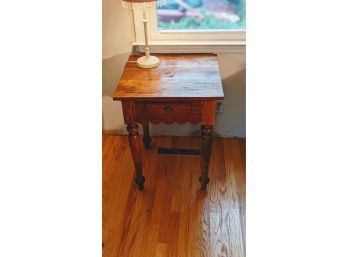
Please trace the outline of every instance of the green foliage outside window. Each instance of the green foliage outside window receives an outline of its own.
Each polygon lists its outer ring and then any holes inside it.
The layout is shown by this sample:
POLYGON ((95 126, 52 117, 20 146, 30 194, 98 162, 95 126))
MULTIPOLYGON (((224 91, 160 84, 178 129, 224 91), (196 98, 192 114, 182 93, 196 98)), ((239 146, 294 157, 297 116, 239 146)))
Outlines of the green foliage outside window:
POLYGON ((190 17, 186 16, 177 21, 172 20, 168 22, 164 22, 159 19, 158 22, 158 28, 162 30, 169 30, 192 29, 202 30, 217 29, 243 29, 246 27, 245 6, 245 0, 242 0, 237 8, 240 19, 238 22, 233 22, 226 20, 222 19, 218 19, 212 15, 208 15, 204 8, 196 8, 204 15, 204 19, 198 19, 194 17, 190 17))

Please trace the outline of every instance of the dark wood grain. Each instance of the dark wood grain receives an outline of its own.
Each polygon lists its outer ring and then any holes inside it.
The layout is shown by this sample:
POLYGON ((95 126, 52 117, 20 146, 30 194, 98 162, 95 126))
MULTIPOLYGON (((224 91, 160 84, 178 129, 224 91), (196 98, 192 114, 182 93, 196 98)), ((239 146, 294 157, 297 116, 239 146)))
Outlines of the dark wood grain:
POLYGON ((133 101, 122 101, 122 105, 124 120, 125 124, 133 123, 136 122, 136 113, 135 102, 133 101))
POLYGON ((151 143, 152 141, 150 135, 149 127, 149 123, 148 121, 144 121, 142 122, 143 128, 143 132, 144 134, 143 141, 146 149, 150 149, 151 147, 151 143))
POLYGON ((137 56, 133 55, 129 57, 119 84, 114 95, 114 100, 121 100, 125 124, 128 124, 129 140, 132 151, 136 172, 136 181, 140 189, 143 189, 143 180, 140 150, 139 146, 140 137, 138 133, 137 122, 143 124, 144 136, 143 141, 147 150, 151 147, 151 139, 149 135, 149 122, 155 124, 164 123, 169 124, 174 123, 183 124, 188 122, 193 124, 202 123, 202 174, 199 179, 201 183, 201 189, 205 190, 209 180, 208 176, 210 152, 212 141, 212 129, 215 122, 216 100, 223 99, 223 93, 217 56, 212 54, 163 54, 158 55, 161 61, 160 66, 150 69, 145 69, 139 68, 136 64, 137 56))
POLYGON ((170 102, 166 101, 156 102, 149 102, 137 101, 135 105, 136 109, 136 121, 142 123, 148 121, 154 124, 158 124, 162 122, 168 124, 170 124, 175 122, 181 124, 188 122, 195 124, 199 123, 201 120, 201 101, 183 102, 170 102))
POLYGON ((158 99, 165 100, 174 100, 191 99, 189 100, 205 99, 212 100, 223 99, 224 96, 222 86, 217 56, 212 54, 159 54, 158 56, 161 62, 159 66, 149 69, 139 68, 136 64, 136 59, 140 56, 134 55, 130 56, 113 97, 116 100, 148 100, 157 101, 158 99))
POLYGON ((205 190, 210 180, 208 175, 210 159, 211 152, 212 140, 213 126, 209 125, 202 125, 201 128, 202 141, 201 154, 201 170, 202 174, 199 178, 199 180, 201 184, 201 190, 205 190))
POLYGON ((140 136, 138 132, 138 125, 135 123, 129 123, 127 127, 127 129, 129 133, 129 142, 132 155, 135 168, 135 174, 136 172, 135 180, 136 184, 137 184, 139 189, 142 190, 144 189, 144 184, 145 178, 142 174, 142 170, 141 149, 141 143, 140 136))
POLYGON ((201 123, 205 125, 214 125, 215 123, 216 104, 216 101, 212 100, 213 101, 201 101, 201 123))

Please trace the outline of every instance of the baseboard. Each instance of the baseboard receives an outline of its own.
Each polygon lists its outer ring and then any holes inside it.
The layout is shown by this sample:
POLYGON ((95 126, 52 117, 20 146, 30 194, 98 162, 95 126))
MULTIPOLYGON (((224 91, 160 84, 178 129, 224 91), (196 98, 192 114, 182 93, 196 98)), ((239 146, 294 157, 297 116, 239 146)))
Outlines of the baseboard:
MULTIPOLYGON (((102 134, 105 135, 125 136, 129 135, 121 130, 102 130, 102 134)), ((218 134, 214 133, 213 136, 213 137, 220 138, 228 138, 241 139, 245 140, 246 139, 245 137, 229 136, 222 136, 218 134)), ((195 133, 196 134, 186 135, 151 135, 151 137, 164 136, 175 136, 192 137, 196 137, 200 136, 199 134, 195 133)), ((143 132, 139 131, 141 135, 143 134, 141 133, 143 132)))
POLYGON ((126 135, 128 134, 119 129, 115 130, 102 130, 102 134, 105 135, 126 135))

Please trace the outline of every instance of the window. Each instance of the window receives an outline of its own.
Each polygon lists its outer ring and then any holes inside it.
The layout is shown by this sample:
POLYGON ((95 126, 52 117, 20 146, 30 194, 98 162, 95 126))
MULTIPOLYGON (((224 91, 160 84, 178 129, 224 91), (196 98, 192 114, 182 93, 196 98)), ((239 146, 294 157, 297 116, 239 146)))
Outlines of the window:
POLYGON ((234 29, 245 29, 245 0, 167 0, 166 5, 162 6, 157 9, 157 24, 159 30, 194 30, 198 29, 201 30, 234 29))
MULTIPOLYGON (((154 4, 147 10, 149 19, 148 24, 149 39, 152 52, 164 52, 168 53, 173 52, 245 52, 245 0, 166 0, 166 5, 157 8, 154 4)), ((139 46, 140 51, 143 51, 144 39, 144 29, 142 21, 143 14, 141 8, 133 10, 134 23, 135 27, 135 40, 134 45, 139 46)))

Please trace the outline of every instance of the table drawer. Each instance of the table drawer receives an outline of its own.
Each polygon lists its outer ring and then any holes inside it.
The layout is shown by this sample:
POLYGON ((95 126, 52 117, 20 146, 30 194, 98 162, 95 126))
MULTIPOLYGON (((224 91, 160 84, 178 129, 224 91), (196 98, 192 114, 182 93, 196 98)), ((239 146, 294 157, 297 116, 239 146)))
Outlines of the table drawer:
POLYGON ((138 122, 148 121, 155 124, 161 123, 161 122, 169 124, 174 122, 179 123, 183 123, 187 122, 196 123, 200 122, 201 116, 201 104, 198 100, 197 102, 136 102, 136 114, 138 122))
POLYGON ((146 103, 144 104, 145 112, 146 114, 161 115, 171 115, 186 114, 190 114, 191 112, 191 103, 172 103, 168 102, 170 103, 146 103))

